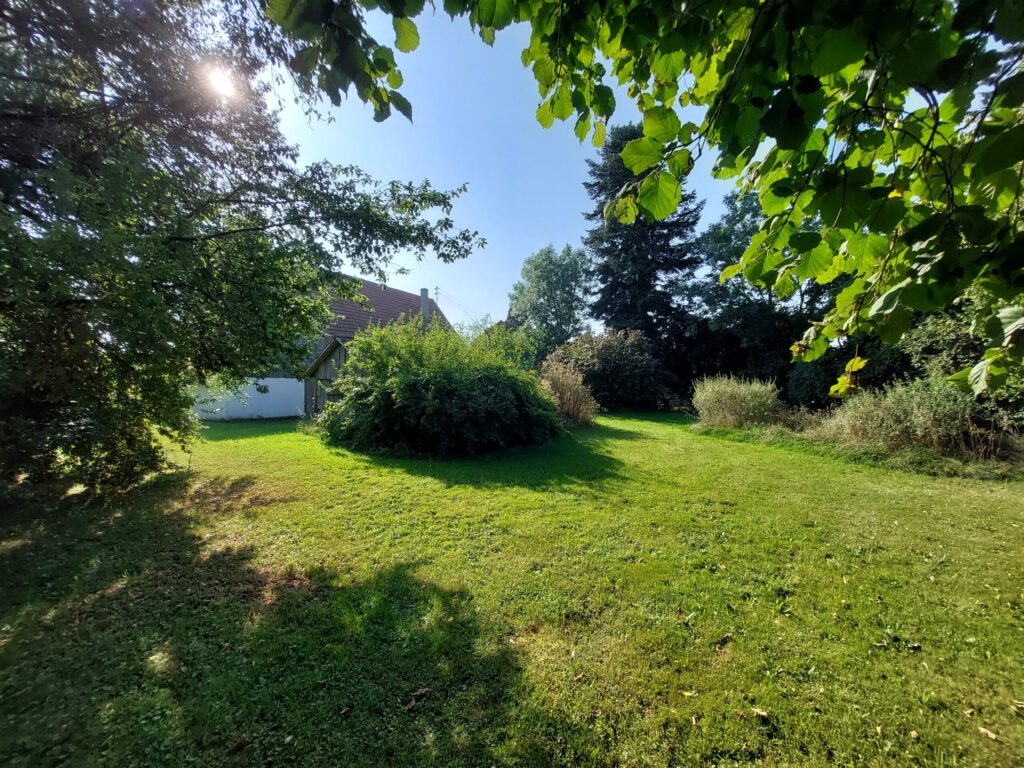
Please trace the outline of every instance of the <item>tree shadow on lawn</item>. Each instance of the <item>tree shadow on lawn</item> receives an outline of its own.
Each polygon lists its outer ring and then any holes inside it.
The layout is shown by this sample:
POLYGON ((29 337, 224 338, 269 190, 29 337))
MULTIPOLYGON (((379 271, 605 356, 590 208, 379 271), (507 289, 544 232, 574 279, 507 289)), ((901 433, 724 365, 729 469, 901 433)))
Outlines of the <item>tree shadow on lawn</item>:
POLYGON ((448 486, 469 486, 484 489, 494 489, 510 487, 544 491, 557 490, 591 489, 622 477, 623 461, 611 453, 611 446, 617 442, 643 438, 641 433, 622 427, 602 423, 573 430, 542 445, 517 448, 479 456, 459 458, 403 458, 381 457, 358 453, 344 449, 335 449, 364 463, 369 467, 433 478, 448 486))
POLYGON ((109 505, 64 503, 33 520, 29 511, 8 516, 0 524, 0 692, 4 711, 0 739, 0 765, 105 763, 117 765, 419 765, 542 764, 550 762, 550 745, 585 744, 587 737, 547 712, 531 711, 523 693, 522 671, 505 628, 481 621, 470 593, 445 589, 416 576, 416 563, 393 564, 362 580, 329 565, 287 570, 258 565, 252 549, 205 538, 195 530, 196 510, 216 509, 220 515, 244 509, 255 484, 249 479, 193 485, 185 473, 156 481, 132 497, 109 505), (508 735, 514 719, 527 718, 527 737, 508 735))

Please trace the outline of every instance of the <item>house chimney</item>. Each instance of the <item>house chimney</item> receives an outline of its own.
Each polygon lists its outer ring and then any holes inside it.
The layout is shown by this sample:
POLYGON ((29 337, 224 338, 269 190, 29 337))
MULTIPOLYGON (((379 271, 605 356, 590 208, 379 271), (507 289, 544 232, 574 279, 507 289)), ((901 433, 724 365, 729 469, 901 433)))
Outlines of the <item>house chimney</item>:
POLYGON ((421 312, 425 326, 429 326, 431 316, 429 298, 429 292, 427 288, 422 288, 420 292, 420 300, 421 312))

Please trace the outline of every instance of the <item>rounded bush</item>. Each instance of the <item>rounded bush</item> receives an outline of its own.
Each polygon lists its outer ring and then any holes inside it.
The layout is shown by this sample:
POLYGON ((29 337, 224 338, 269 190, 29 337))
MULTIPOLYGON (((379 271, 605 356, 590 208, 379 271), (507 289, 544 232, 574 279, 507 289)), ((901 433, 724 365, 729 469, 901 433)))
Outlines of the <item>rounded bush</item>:
POLYGON ((785 415, 785 409, 779 397, 778 389, 774 383, 751 380, 730 376, 715 376, 699 379, 694 385, 693 403, 702 426, 713 427, 741 428, 750 425, 760 425, 780 423, 785 415))
POLYGON ((585 333, 576 340, 560 346, 547 358, 551 361, 571 366, 580 372, 586 385, 601 408, 612 411, 635 409, 642 410, 660 408, 668 399, 670 374, 655 354, 651 343, 637 330, 606 331, 600 335, 585 333))
POLYGON ((371 453, 398 455, 469 455, 543 442, 560 431, 555 403, 536 377, 508 357, 503 341, 492 332, 469 340, 437 323, 425 331, 419 321, 374 328, 360 334, 348 345, 349 357, 333 385, 339 399, 328 404, 316 423, 326 441, 371 453))

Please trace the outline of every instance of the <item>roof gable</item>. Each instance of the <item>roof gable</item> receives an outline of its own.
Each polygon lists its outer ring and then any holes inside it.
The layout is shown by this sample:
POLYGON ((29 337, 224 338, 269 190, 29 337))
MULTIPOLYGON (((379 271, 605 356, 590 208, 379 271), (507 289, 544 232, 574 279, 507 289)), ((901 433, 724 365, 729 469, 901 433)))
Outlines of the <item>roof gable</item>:
MULTIPOLYGON (((366 280, 362 280, 358 293, 366 297, 366 303, 361 305, 352 300, 336 298, 328 301, 332 319, 325 333, 327 339, 336 338, 347 340, 353 338, 357 332, 373 325, 387 325, 403 319, 408 320, 421 314, 420 295, 385 286, 366 280)), ((429 305, 432 318, 438 317, 446 325, 450 325, 434 300, 430 298, 429 305)))

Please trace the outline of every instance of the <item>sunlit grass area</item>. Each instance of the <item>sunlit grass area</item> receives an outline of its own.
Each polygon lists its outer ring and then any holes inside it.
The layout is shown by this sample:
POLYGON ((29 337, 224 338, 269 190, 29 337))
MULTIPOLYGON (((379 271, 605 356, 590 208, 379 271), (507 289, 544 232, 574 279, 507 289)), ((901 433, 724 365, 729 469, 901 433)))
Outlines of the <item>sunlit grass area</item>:
POLYGON ((1024 755, 1024 484, 916 476, 796 450, 697 433, 679 416, 610 417, 541 448, 467 461, 410 461, 370 458, 327 447, 289 421, 212 425, 178 472, 102 505, 71 498, 52 507, 7 510, 0 524, 0 765, 637 765, 1022 765, 1024 755))

